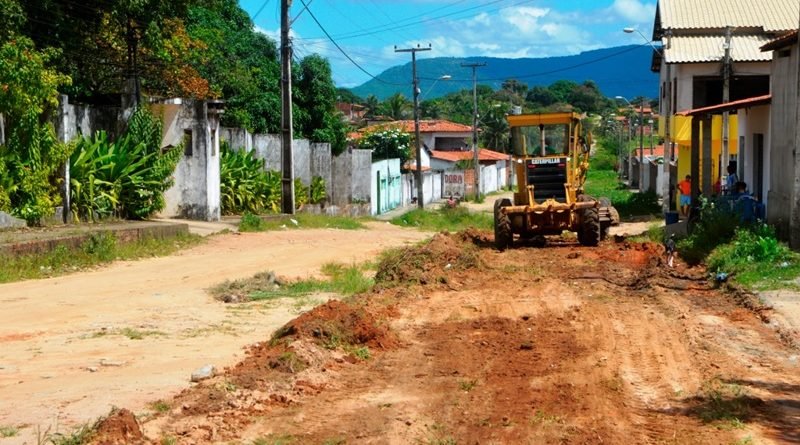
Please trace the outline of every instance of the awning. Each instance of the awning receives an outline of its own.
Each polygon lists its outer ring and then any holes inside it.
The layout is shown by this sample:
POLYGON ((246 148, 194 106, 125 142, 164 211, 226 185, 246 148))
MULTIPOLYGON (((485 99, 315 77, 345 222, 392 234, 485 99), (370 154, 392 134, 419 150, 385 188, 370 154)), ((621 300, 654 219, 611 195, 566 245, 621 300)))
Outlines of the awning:
POLYGON ((740 109, 769 104, 771 103, 771 94, 758 96, 739 100, 721 104, 694 109, 681 111, 675 114, 682 116, 692 116, 708 114, 720 114, 727 111, 734 111, 740 109))

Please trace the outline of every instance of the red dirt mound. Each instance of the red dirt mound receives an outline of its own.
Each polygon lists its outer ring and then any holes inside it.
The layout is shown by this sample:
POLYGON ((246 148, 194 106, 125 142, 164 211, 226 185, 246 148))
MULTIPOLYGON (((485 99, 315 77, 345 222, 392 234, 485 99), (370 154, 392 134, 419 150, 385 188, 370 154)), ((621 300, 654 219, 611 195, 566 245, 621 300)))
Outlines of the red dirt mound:
POLYGON ((436 235, 428 242, 421 245, 399 249, 384 256, 379 264, 375 279, 377 285, 390 287, 394 285, 406 283, 425 285, 439 283, 446 284, 448 274, 444 271, 473 269, 481 265, 478 250, 473 243, 481 235, 465 232, 461 234, 440 233, 436 235))
POLYGON ((390 348, 396 345, 396 339, 387 326, 379 324, 380 314, 373 311, 367 306, 356 305, 336 300, 332 300, 327 303, 301 315, 276 332, 275 339, 291 336, 311 338, 329 347, 334 347, 347 344, 354 345, 363 345, 380 349, 390 348))
POLYGON ((96 432, 91 442, 93 445, 117 445, 141 443, 144 437, 139 424, 136 418, 132 412, 126 409, 114 410, 108 417, 98 423, 96 427, 96 432))

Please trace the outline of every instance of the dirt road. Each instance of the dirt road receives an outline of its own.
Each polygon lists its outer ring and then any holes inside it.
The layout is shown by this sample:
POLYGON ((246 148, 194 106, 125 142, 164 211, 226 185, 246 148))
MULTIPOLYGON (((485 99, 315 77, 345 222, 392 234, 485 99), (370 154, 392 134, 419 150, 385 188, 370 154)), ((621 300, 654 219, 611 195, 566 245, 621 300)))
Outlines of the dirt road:
POLYGON ((121 262, 96 270, 57 278, 0 285, 0 426, 24 426, 13 438, 0 438, 0 444, 34 443, 34 428, 68 431, 76 425, 106 414, 112 405, 124 405, 140 412, 149 403, 186 387, 192 370, 209 363, 221 368, 242 359, 242 347, 267 336, 314 301, 273 302, 233 307, 216 302, 203 290, 224 280, 246 277, 268 269, 288 277, 305 277, 317 273, 322 264, 333 261, 347 263, 368 260, 384 248, 420 240, 430 235, 381 223, 369 223, 369 231, 315 230, 219 235, 208 239, 205 244, 173 256, 133 262, 121 262))
POLYGON ((379 269, 377 290, 348 302, 330 302, 302 316, 253 348, 245 359, 222 375, 182 392, 169 402, 169 411, 143 423, 149 444, 173 440, 183 444, 242 443, 330 444, 551 444, 775 444, 800 443, 800 365, 791 334, 776 331, 767 323, 772 313, 746 294, 723 293, 710 287, 701 270, 665 269, 660 245, 605 242, 600 248, 582 248, 573 242, 554 240, 547 249, 521 248, 500 253, 488 247, 491 234, 437 236, 430 244, 407 251, 379 269))

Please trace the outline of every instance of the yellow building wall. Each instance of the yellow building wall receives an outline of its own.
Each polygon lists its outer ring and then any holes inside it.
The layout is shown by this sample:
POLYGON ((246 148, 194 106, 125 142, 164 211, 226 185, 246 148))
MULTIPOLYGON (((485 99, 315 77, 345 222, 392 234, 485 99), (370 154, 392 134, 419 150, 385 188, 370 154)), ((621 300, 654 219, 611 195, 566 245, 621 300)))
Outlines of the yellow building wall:
MULTIPOLYGON (((692 117, 686 116, 673 116, 670 120, 670 131, 673 142, 677 145, 676 152, 678 159, 676 183, 684 179, 691 171, 691 127, 692 117)), ((724 170, 725 166, 719 165, 722 145, 722 115, 714 115, 712 119, 712 138, 711 181, 712 187, 721 176, 720 167, 724 170)), ((728 143, 730 155, 738 155, 738 117, 730 114, 729 121, 728 143)), ((702 156, 702 147, 700 147, 700 178, 693 178, 692 183, 703 185, 703 165, 705 161, 702 156)), ((664 120, 660 119, 659 131, 663 136, 664 120)), ((703 136, 701 127, 699 138, 702 146, 703 136)), ((704 193, 713 193, 713 190, 703 190, 704 193)))

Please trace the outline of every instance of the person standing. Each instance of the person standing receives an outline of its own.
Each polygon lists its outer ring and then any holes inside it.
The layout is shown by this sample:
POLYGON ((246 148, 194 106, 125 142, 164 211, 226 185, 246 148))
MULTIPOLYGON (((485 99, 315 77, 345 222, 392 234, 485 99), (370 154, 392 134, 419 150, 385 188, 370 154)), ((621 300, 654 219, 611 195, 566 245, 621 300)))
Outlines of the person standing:
POLYGON ((736 186, 739 181, 735 165, 732 163, 727 166, 727 172, 725 192, 727 194, 734 194, 736 191, 736 186))
POLYGON ((683 217, 687 217, 689 212, 689 208, 691 204, 691 194, 692 188, 691 175, 686 175, 685 179, 678 183, 677 187, 680 193, 680 211, 683 217))

